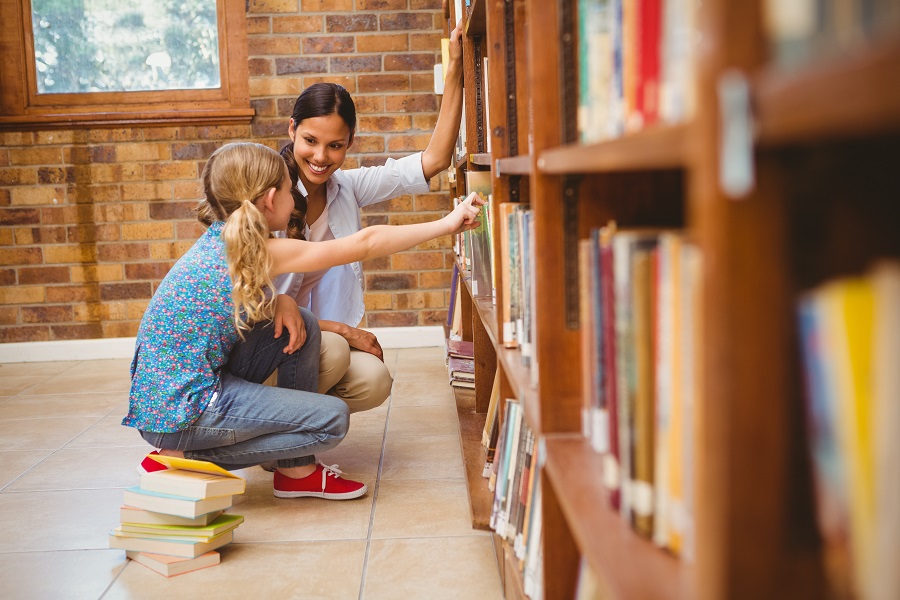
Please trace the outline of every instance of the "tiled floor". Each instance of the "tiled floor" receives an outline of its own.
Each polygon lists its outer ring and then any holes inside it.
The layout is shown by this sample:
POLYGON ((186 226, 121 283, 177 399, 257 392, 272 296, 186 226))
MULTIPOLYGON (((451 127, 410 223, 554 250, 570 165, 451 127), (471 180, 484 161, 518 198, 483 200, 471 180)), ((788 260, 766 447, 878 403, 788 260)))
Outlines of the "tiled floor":
POLYGON ((271 475, 258 467, 237 472, 248 479, 246 494, 236 497, 233 512, 244 515, 246 521, 235 532, 235 542, 223 548, 221 565, 169 579, 125 559, 123 551, 107 549, 107 532, 117 524, 123 488, 137 483, 136 464, 149 449, 136 432, 119 424, 127 405, 129 360, 0 364, 0 598, 47 599, 193 598, 211 596, 221 600, 254 598, 391 599, 500 599, 500 582, 489 534, 471 529, 455 407, 440 348, 386 350, 386 361, 396 375, 392 398, 379 409, 351 416, 351 432, 339 447, 319 457, 327 464, 337 463, 349 477, 365 481, 371 490, 361 499, 343 502, 308 499, 279 500, 271 494, 271 475))

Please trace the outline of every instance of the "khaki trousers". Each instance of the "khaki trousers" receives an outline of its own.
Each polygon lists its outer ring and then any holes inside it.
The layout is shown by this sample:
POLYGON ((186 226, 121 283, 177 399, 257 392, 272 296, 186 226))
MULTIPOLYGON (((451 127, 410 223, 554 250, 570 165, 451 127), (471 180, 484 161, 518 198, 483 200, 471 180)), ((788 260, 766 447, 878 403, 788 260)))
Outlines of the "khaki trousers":
POLYGON ((322 331, 321 338, 319 377, 319 392, 340 398, 349 406, 351 413, 368 410, 379 406, 390 396, 393 379, 386 365, 372 354, 351 348, 345 339, 336 333, 322 331))

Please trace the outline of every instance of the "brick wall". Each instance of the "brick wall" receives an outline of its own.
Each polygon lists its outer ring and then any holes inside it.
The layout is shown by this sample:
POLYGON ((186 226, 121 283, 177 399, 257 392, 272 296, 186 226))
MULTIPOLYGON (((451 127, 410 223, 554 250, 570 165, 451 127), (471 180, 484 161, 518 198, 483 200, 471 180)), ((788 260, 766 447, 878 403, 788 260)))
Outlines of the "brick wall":
MULTIPOLYGON (((133 336, 150 297, 164 274, 202 232, 191 213, 200 194, 198 177, 206 158, 219 145, 237 139, 250 139, 279 148, 287 141, 288 120, 295 97, 308 85, 317 81, 335 81, 345 86, 356 99, 359 127, 345 167, 382 164, 386 158, 424 149, 437 115, 439 98, 433 94, 432 67, 438 59, 442 29, 441 0, 247 0, 251 102, 257 113, 250 126, 129 128, 0 133, 0 342, 11 342, 133 336)), ((363 324, 370 327, 440 324, 446 316, 451 261, 448 236, 406 252, 365 263, 367 317, 363 324)), ((364 210, 364 224, 399 224, 433 219, 446 213, 451 205, 445 176, 432 180, 431 193, 395 199, 364 210)))

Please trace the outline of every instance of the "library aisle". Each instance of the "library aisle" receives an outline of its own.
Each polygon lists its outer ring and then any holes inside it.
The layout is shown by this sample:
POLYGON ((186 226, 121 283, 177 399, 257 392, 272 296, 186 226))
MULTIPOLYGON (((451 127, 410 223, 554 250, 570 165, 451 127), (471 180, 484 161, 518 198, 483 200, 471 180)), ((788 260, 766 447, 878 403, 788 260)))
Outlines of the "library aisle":
POLYGON ((137 484, 136 465, 149 448, 133 430, 118 425, 126 411, 129 360, 104 360, 0 365, 0 597, 104 599, 172 597, 263 598, 385 599, 423 597, 434 599, 501 598, 501 586, 490 533, 472 529, 458 430, 457 411, 443 361, 444 348, 385 350, 385 358, 395 377, 393 395, 382 408, 351 416, 351 431, 341 446, 319 458, 327 464, 337 464, 349 477, 365 481, 371 490, 358 501, 332 502, 316 499, 278 500, 271 495, 271 475, 258 467, 237 472, 247 478, 247 493, 236 497, 233 512, 246 518, 231 544, 222 549, 222 564, 168 579, 126 559, 123 551, 107 549, 107 534, 117 523, 123 488, 137 484))

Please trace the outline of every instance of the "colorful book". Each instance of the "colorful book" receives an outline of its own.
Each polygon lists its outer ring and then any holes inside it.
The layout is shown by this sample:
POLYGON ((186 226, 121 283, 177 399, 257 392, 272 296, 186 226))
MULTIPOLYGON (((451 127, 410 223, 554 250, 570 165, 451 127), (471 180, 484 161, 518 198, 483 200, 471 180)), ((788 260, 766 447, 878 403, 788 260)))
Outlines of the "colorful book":
POLYGON ((184 517, 140 509, 132 506, 121 505, 120 510, 120 522, 124 524, 163 525, 200 526, 204 526, 209 524, 223 514, 222 510, 213 511, 193 518, 184 517))
POLYGON ((148 525, 129 523, 123 523, 115 529, 125 537, 132 533, 131 537, 138 537, 142 535, 157 536, 188 536, 207 539, 215 537, 240 525, 244 520, 244 516, 233 514, 222 514, 216 519, 207 525, 196 526, 174 525, 148 525))
POLYGON ((199 499, 143 490, 137 485, 124 490, 123 500, 126 505, 144 510, 191 518, 211 512, 224 510, 232 506, 232 496, 221 496, 199 499))
POLYGON ((199 499, 218 496, 228 496, 244 493, 246 480, 210 462, 154 455, 152 459, 169 467, 168 469, 142 474, 140 487, 144 490, 199 499))
POLYGON ((216 565, 220 563, 220 554, 216 551, 211 551, 194 558, 186 558, 152 553, 133 551, 126 551, 126 557, 166 577, 172 577, 216 565))
POLYGON ((196 542, 172 540, 162 537, 153 539, 117 536, 111 532, 109 536, 109 547, 128 551, 145 552, 189 558, 194 558, 221 547, 233 541, 233 530, 229 530, 224 533, 207 541, 196 542))

